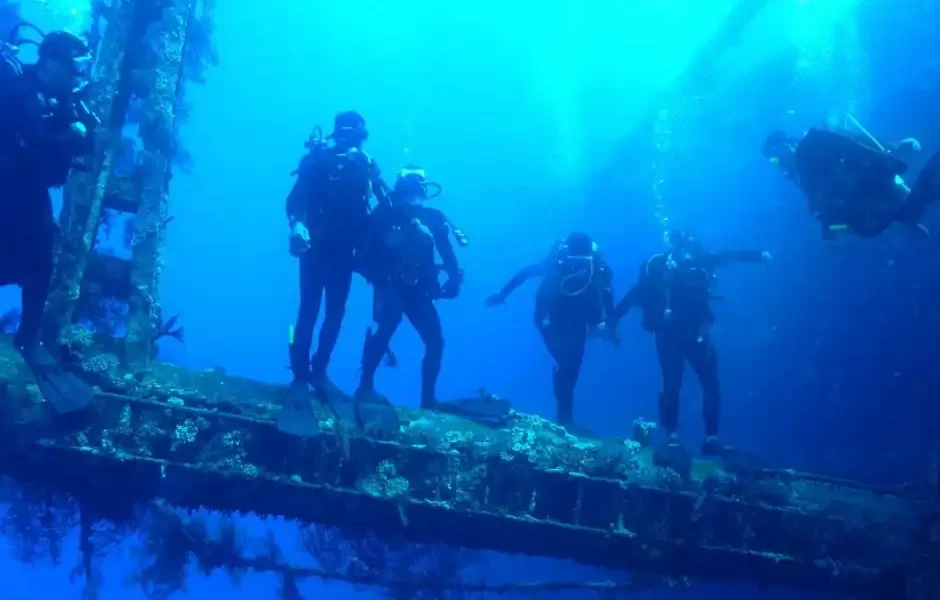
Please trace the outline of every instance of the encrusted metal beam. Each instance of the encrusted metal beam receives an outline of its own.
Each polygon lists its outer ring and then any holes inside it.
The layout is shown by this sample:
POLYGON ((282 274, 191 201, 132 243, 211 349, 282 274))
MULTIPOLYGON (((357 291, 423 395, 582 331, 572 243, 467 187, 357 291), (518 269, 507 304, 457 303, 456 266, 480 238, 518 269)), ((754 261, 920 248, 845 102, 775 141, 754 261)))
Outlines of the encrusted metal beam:
POLYGON ((152 356, 155 340, 154 324, 159 318, 158 292, 161 275, 166 225, 168 221, 168 197, 173 158, 176 148, 176 131, 177 107, 183 74, 183 62, 188 29, 193 18, 194 0, 172 0, 165 3, 160 19, 159 31, 161 35, 156 52, 157 61, 152 73, 154 83, 144 104, 140 126, 140 135, 144 146, 140 171, 140 191, 133 237, 131 277, 131 289, 125 346, 125 360, 130 365, 139 367, 147 364, 152 356))
POLYGON ((147 373, 126 373, 88 361, 106 390, 81 422, 65 429, 33 394, 12 351, 0 352, 0 404, 6 408, 6 430, 0 438, 0 471, 18 480, 76 495, 100 514, 127 514, 131 505, 159 497, 177 506, 278 515, 300 521, 368 528, 381 535, 526 554, 547 555, 643 573, 706 580, 748 580, 763 584, 817 590, 863 598, 904 598, 912 571, 922 563, 925 498, 797 473, 770 471, 733 474, 710 462, 696 462, 690 481, 652 465, 650 450, 635 441, 581 439, 540 418, 514 413, 502 428, 487 428, 444 414, 399 410, 403 425, 395 441, 378 441, 344 431, 328 413, 322 414, 320 435, 306 440, 282 434, 272 421, 285 389, 213 372, 195 373, 155 362, 147 373))
POLYGON ((125 65, 126 50, 133 35, 137 2, 133 0, 113 0, 109 21, 96 52, 97 58, 86 102, 103 123, 95 132, 95 152, 90 163, 88 172, 73 173, 65 192, 60 224, 62 234, 56 255, 56 266, 44 324, 44 336, 54 340, 61 330, 71 323, 81 295, 81 287, 88 258, 93 248, 114 161, 121 151, 121 130, 128 101, 125 65))

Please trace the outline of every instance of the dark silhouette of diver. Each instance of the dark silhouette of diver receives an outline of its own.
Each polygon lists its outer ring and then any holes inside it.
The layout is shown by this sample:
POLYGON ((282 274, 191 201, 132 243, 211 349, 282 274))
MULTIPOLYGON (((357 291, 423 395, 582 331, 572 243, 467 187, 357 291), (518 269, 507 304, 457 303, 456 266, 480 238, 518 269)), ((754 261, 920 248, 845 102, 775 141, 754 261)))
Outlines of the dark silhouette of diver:
POLYGON ((498 292, 487 299, 487 306, 501 305, 515 289, 532 277, 542 277, 536 296, 534 321, 555 364, 553 374, 553 387, 557 410, 557 421, 564 426, 573 424, 574 393, 583 359, 585 346, 589 330, 596 328, 607 329, 615 320, 612 289, 613 271, 600 255, 596 245, 588 235, 583 233, 573 233, 554 246, 546 259, 523 268, 498 292))
POLYGON ((617 319, 622 318, 634 305, 643 311, 643 328, 655 335, 656 348, 663 379, 663 390, 659 399, 660 424, 668 439, 659 453, 667 461, 681 449, 677 435, 679 416, 679 398, 685 361, 689 361, 703 388, 703 405, 706 439, 702 447, 702 454, 711 456, 722 455, 726 449, 719 441, 720 397, 717 355, 708 331, 715 320, 708 300, 716 268, 738 262, 767 263, 772 259, 769 253, 757 251, 708 252, 689 233, 673 232, 669 237, 670 246, 667 252, 651 256, 640 266, 638 281, 616 306, 617 319))
POLYGON ((452 299, 458 297, 463 277, 449 235, 452 229, 448 220, 440 210, 427 206, 423 202, 440 194, 442 188, 437 184, 427 181, 425 171, 419 167, 409 166, 400 170, 394 188, 389 195, 389 202, 377 208, 369 218, 369 236, 359 255, 358 266, 374 289, 373 317, 377 327, 374 334, 367 337, 363 350, 361 380, 355 395, 357 402, 369 402, 379 396, 374 389, 374 376, 393 336, 404 317, 408 318, 425 345, 421 379, 421 408, 432 409, 437 406, 436 385, 443 357, 444 341, 440 319, 434 303, 436 299, 452 299), (448 276, 443 284, 438 283, 440 270, 448 276), (435 253, 439 254, 443 264, 437 265, 435 253))
POLYGON ((296 171, 297 179, 287 199, 286 207, 290 228, 290 252, 300 258, 300 305, 290 349, 290 364, 293 376, 291 387, 291 406, 302 411, 309 408, 311 384, 321 398, 328 399, 341 393, 327 378, 327 368, 341 329, 353 275, 355 248, 364 240, 373 193, 381 200, 385 194, 377 163, 361 149, 368 136, 365 120, 358 114, 349 110, 335 116, 333 133, 324 141, 315 135, 308 144, 310 150, 296 171), (316 352, 310 356, 314 330, 324 297, 326 308, 316 352))
POLYGON ((860 237, 872 237, 882 233, 893 221, 905 224, 918 233, 928 232, 919 222, 928 205, 940 198, 940 153, 934 155, 921 171, 912 189, 908 187, 900 177, 909 169, 903 155, 920 149, 919 143, 911 137, 894 146, 885 147, 858 124, 864 135, 849 135, 821 129, 810 129, 802 139, 793 138, 781 131, 774 131, 765 139, 763 155, 799 187, 807 199, 810 211, 820 222, 824 239, 830 239, 838 231, 848 231, 860 237))
POLYGON ((87 86, 92 60, 91 52, 83 40, 67 32, 51 32, 39 42, 38 61, 32 65, 20 63, 16 46, 29 41, 15 39, 22 27, 36 29, 25 23, 12 32, 10 42, 3 43, 0 65, 0 183, 2 190, 0 201, 0 285, 16 284, 22 288, 22 320, 13 340, 33 372, 43 396, 59 413, 83 408, 92 400, 92 388, 72 373, 67 372, 40 341, 41 318, 49 291, 54 261, 54 244, 57 231, 49 189, 64 185, 77 160, 93 153, 93 130, 99 123, 79 98, 87 86))

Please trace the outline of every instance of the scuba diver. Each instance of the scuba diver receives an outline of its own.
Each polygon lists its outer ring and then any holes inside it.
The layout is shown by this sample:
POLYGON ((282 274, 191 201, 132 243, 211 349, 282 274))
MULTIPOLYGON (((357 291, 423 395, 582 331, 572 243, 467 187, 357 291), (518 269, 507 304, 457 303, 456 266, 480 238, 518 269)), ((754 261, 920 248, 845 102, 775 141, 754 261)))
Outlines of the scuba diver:
POLYGON ((358 268, 374 288, 373 318, 377 326, 374 334, 367 336, 363 351, 361 380, 354 397, 360 405, 385 400, 374 390, 374 375, 403 317, 407 317, 425 345, 421 379, 421 409, 434 409, 437 405, 435 389, 442 362, 444 343, 440 320, 434 301, 438 299, 453 299, 459 295, 463 278, 449 235, 453 229, 442 212, 422 203, 441 194, 441 186, 427 180, 425 170, 416 166, 406 166, 399 171, 393 190, 388 194, 388 203, 380 206, 369 216, 370 234, 357 256, 358 268), (438 276, 442 270, 448 279, 441 285, 438 276), (435 251, 440 255, 442 264, 436 264, 435 251))
POLYGON ((928 233, 919 223, 928 205, 940 198, 940 153, 935 154, 921 171, 912 189, 900 178, 909 168, 903 156, 920 150, 920 145, 914 138, 907 138, 895 146, 885 147, 852 117, 848 118, 864 135, 848 135, 827 130, 812 128, 800 139, 792 138, 782 131, 774 131, 764 140, 763 155, 799 187, 806 197, 811 212, 820 222, 824 239, 831 239, 837 232, 848 231, 860 237, 873 237, 881 233, 894 221, 904 224, 916 233, 928 233))
POLYGON ((612 289, 613 272, 598 252, 596 243, 586 233, 572 233, 562 241, 555 244, 546 260, 524 267, 498 292, 487 298, 486 305, 490 307, 503 304, 514 290, 532 277, 542 277, 536 296, 534 323, 555 363, 553 374, 553 385, 558 423, 566 427, 573 424, 574 393, 582 363, 588 334, 591 329, 611 330, 615 317, 612 289))
POLYGON ((707 456, 722 456, 728 448, 719 443, 720 397, 717 356, 708 331, 715 318, 709 303, 711 286, 716 268, 739 262, 768 264, 772 257, 768 252, 752 251, 736 251, 720 253, 707 252, 690 233, 674 232, 669 237, 669 248, 666 253, 654 254, 641 265, 637 282, 617 305, 616 313, 618 321, 635 305, 643 311, 642 327, 655 335, 656 348, 663 378, 663 390, 659 399, 660 424, 667 436, 666 445, 656 454, 661 463, 670 464, 682 451, 677 435, 679 416, 679 397, 685 361, 689 362, 699 379, 703 392, 703 407, 706 437, 701 453, 707 456))
POLYGON ((27 22, 16 27, 3 47, 0 68, 0 183, 2 190, 0 201, 0 286, 15 284, 22 288, 22 320, 13 340, 35 377, 41 393, 58 413, 68 412, 84 408, 93 398, 93 389, 73 373, 67 371, 40 340, 40 326, 54 264, 54 243, 57 230, 49 188, 64 186, 72 169, 82 167, 76 161, 94 152, 93 130, 99 123, 80 98, 87 85, 93 60, 90 49, 81 38, 61 30, 45 35, 27 22), (17 54, 20 45, 29 43, 38 45, 38 61, 34 64, 23 64, 17 54), (42 36, 41 42, 18 38, 20 29, 33 29, 42 36))
POLYGON ((297 179, 287 199, 286 209, 290 230, 290 253, 299 258, 300 282, 300 307, 289 350, 293 381, 290 388, 290 409, 283 414, 285 427, 295 434, 309 425, 311 386, 322 400, 342 394, 327 376, 327 367, 338 338, 352 281, 355 248, 362 242, 367 230, 371 199, 374 193, 381 203, 386 194, 377 163, 361 149, 368 136, 365 120, 357 112, 349 111, 336 114, 333 133, 324 139, 317 128, 307 144, 309 151, 295 172, 297 179), (324 296, 326 308, 316 351, 311 360, 313 334, 324 296))

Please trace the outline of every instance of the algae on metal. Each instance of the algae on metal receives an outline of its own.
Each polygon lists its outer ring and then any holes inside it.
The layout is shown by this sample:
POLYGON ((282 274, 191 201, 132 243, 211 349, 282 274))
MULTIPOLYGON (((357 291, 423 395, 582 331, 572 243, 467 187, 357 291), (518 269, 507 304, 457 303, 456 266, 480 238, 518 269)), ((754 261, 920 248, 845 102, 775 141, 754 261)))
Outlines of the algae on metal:
MULTIPOLYGON (((588 563, 699 578, 751 577, 760 581, 831 590, 871 589, 916 555, 921 501, 901 494, 787 472, 733 474, 712 463, 698 462, 689 481, 653 465, 650 449, 642 441, 585 439, 539 417, 513 412, 501 428, 490 428, 450 415, 400 408, 402 425, 396 440, 378 441, 345 431, 327 411, 322 413, 320 434, 308 439, 284 435, 272 422, 287 389, 226 375, 220 370, 194 372, 157 362, 147 371, 123 372, 117 366, 99 379, 103 391, 83 421, 70 428, 20 426, 12 439, 30 450, 33 469, 7 463, 5 471, 18 478, 50 478, 58 467, 71 475, 55 474, 63 482, 82 474, 72 485, 112 486, 107 502, 139 502, 158 495, 178 505, 275 514, 302 521, 371 527, 381 533, 407 536, 414 540, 559 556, 588 563)), ((51 419, 9 350, 0 354, 0 375, 5 380, 4 405, 20 424, 51 419)))

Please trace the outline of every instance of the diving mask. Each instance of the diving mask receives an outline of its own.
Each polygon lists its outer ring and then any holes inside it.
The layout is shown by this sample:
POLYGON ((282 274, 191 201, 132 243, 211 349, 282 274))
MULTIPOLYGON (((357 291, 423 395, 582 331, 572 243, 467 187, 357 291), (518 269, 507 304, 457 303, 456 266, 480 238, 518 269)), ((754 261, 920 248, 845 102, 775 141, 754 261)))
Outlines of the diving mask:
POLYGON ((410 199, 421 199, 425 200, 435 198, 441 194, 442 188, 439 184, 427 181, 426 176, 426 172, 423 168, 410 166, 401 168, 398 173, 395 186, 395 191, 406 196, 410 199))

